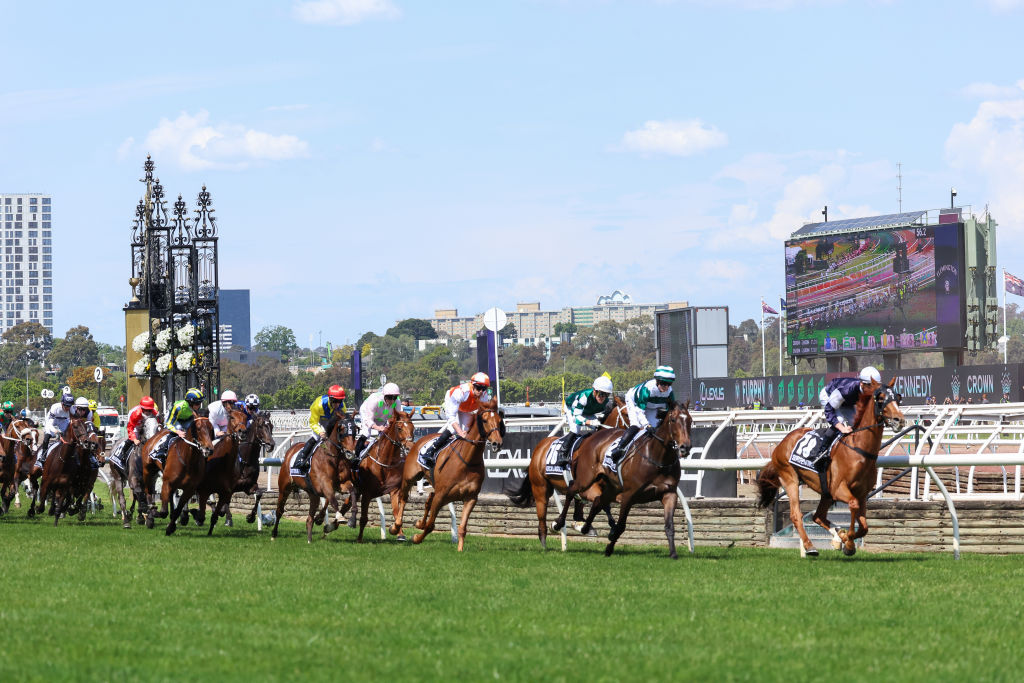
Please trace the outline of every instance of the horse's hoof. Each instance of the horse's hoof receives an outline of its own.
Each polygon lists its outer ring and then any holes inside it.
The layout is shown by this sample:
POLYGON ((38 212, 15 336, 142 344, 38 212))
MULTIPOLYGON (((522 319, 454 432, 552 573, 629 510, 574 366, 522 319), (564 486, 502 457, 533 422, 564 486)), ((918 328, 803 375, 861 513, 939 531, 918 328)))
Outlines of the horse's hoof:
POLYGON ((404 534, 399 534, 396 538, 397 541, 404 542, 408 540, 404 534))
POLYGON ((356 528, 357 524, 355 520, 348 520, 347 522, 347 526, 351 528, 356 528))
POLYGON ((123 528, 125 529, 129 529, 131 528, 131 524, 129 521, 125 521, 124 523, 123 521, 123 528))
POLYGON ((412 540, 414 544, 420 544, 423 540, 426 534, 420 533, 414 535, 412 540))
POLYGON ((175 532, 176 528, 177 527, 171 526, 169 525, 165 530, 165 536, 169 536, 173 534, 175 532))
POLYGON ((145 525, 147 529, 153 529, 154 527, 154 522, 151 518, 147 518, 145 522, 145 525))
POLYGON ((419 519, 414 522, 414 527, 421 530, 424 528, 422 519, 419 519))
MULTIPOLYGON (((255 522, 256 515, 253 513, 254 514, 247 515, 246 520, 247 523, 251 524, 255 522)), ((228 525, 227 522, 226 525, 228 525)))
POLYGON ((323 530, 324 536, 333 531, 337 528, 337 524, 332 520, 324 523, 323 530))
POLYGON ((564 525, 556 521, 551 524, 551 530, 556 533, 560 533, 564 525))
POLYGON ((819 552, 816 548, 807 549, 804 553, 804 557, 818 557, 819 552))
POLYGON ((400 534, 400 530, 396 524, 393 524, 389 526, 388 530, 390 535, 398 535, 400 534))
POLYGON ((856 554, 856 546, 851 544, 852 545, 843 545, 842 549, 843 555, 850 557, 856 554))
POLYGON ((673 552, 671 554, 670 552, 669 558, 673 560, 677 560, 679 558, 678 557, 677 553, 673 552))
POLYGON ((609 558, 613 553, 614 547, 611 543, 607 545, 604 551, 604 555, 609 558))

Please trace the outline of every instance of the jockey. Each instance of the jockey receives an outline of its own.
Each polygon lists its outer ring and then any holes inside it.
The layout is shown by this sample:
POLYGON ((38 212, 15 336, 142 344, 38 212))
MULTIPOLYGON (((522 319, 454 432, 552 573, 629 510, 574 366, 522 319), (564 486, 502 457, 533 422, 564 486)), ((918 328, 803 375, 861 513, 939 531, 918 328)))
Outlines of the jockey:
POLYGON ((467 432, 479 408, 479 404, 490 400, 489 392, 490 382, 488 375, 478 371, 470 380, 453 387, 446 392, 444 403, 444 409, 448 422, 435 439, 418 455, 418 462, 429 470, 433 470, 437 453, 450 441, 454 433, 460 438, 466 438, 467 432))
POLYGON ((653 378, 632 388, 626 393, 625 401, 630 421, 630 425, 616 447, 610 454, 612 461, 617 465, 633 440, 641 429, 648 430, 655 430, 659 423, 657 412, 674 404, 675 400, 672 385, 676 377, 673 368, 660 365, 655 371, 653 378))
POLYGON ((61 395, 61 400, 51 406, 45 418, 43 440, 37 453, 36 466, 42 468, 45 462, 50 440, 54 436, 61 438, 70 421, 70 411, 74 402, 74 398, 69 392, 61 395))
POLYGON ((180 438, 185 438, 186 432, 193 422, 197 412, 201 409, 202 402, 204 398, 203 392, 196 388, 190 388, 186 393, 184 398, 174 403, 168 417, 166 427, 180 438))
POLYGON ((2 405, 2 412, 0 412, 0 425, 5 429, 12 423, 15 418, 15 412, 14 403, 11 401, 5 401, 2 405))
POLYGON ((344 413, 346 409, 345 403, 346 393, 343 387, 339 385, 332 385, 325 394, 314 400, 310 407, 309 426, 313 433, 292 463, 293 468, 306 469, 309 465, 312 454, 320 441, 327 436, 325 427, 336 414, 344 413))
POLYGON ((614 385, 609 377, 602 375, 594 380, 592 388, 576 392, 566 397, 564 406, 568 423, 568 433, 560 439, 557 465, 564 467, 568 465, 575 440, 588 436, 598 427, 614 405, 610 400, 614 385))
POLYGON ((99 433, 101 429, 101 422, 98 413, 98 401, 89 399, 88 404, 90 412, 91 410, 92 422, 95 432, 99 433))
POLYGON ((140 401, 138 405, 129 412, 128 420, 126 425, 127 437, 134 445, 138 445, 141 440, 141 431, 144 420, 148 416, 158 417, 154 400, 149 396, 144 396, 140 401))
POLYGON ((849 434, 853 429, 852 424, 856 406, 863 391, 867 391, 872 382, 881 382, 880 372, 870 365, 861 370, 859 378, 841 377, 833 379, 819 394, 819 400, 824 409, 824 417, 830 426, 818 430, 821 440, 819 448, 810 459, 821 474, 828 467, 828 458, 822 456, 827 454, 832 443, 840 433, 849 434))
POLYGON ((355 453, 359 455, 373 431, 380 433, 386 429, 391 416, 401 409, 399 402, 400 388, 394 383, 389 382, 378 391, 371 394, 361 405, 359 411, 361 421, 360 430, 355 453))
POLYGON ((259 413, 260 407, 260 400, 258 395, 254 394, 248 394, 243 402, 250 421, 259 413))
MULTIPOLYGON (((98 418, 90 407, 92 402, 84 397, 79 397, 75 401, 69 412, 71 418, 80 418, 84 420, 92 434, 98 432, 98 418)), ((92 469, 98 469, 100 464, 94 451, 90 451, 89 458, 92 469)))
POLYGON ((228 408, 237 408, 238 400, 237 395, 232 390, 225 390, 221 395, 220 400, 212 402, 208 405, 209 417, 214 428, 214 439, 226 436, 229 422, 228 408))

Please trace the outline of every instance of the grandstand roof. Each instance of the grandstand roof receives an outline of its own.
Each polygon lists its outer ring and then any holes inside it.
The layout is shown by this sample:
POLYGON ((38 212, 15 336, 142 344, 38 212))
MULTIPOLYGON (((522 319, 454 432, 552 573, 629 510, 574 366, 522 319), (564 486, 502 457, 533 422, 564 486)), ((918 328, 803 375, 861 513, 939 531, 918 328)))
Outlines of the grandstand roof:
POLYGON ((887 228, 891 228, 915 225, 921 225, 921 218, 926 215, 928 211, 915 211, 913 212, 891 214, 817 223, 806 224, 790 236, 794 238, 816 235, 837 234, 887 228))

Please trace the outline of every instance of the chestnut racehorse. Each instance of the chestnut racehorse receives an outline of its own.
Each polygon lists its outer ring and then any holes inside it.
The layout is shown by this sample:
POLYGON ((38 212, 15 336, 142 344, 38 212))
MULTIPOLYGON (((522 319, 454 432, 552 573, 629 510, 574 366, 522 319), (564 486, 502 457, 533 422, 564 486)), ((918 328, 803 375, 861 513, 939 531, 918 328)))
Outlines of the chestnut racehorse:
POLYGON ((402 483, 402 475, 406 457, 413 445, 414 425, 410 416, 400 409, 392 415, 385 430, 378 435, 376 440, 363 457, 358 467, 355 483, 355 487, 360 505, 359 530, 357 540, 361 542, 368 519, 368 509, 371 501, 380 496, 390 494, 393 516, 398 506, 398 490, 402 483))
MULTIPOLYGON (((462 519, 458 529, 458 550, 463 551, 469 517, 476 503, 485 475, 483 456, 485 447, 497 448, 501 446, 505 432, 503 412, 498 409, 496 400, 480 404, 479 410, 467 432, 466 439, 455 437, 436 454, 432 488, 425 505, 424 516, 414 524, 421 532, 414 535, 413 542, 420 543, 433 530, 438 511, 446 504, 459 500, 463 501, 462 519)), ((402 480, 398 493, 398 508, 394 511, 395 523, 389 528, 391 535, 398 535, 402 530, 404 511, 412 485, 428 473, 417 461, 417 455, 437 434, 429 434, 417 440, 405 462, 402 480)))
POLYGON ((38 435, 33 421, 24 419, 14 419, 0 438, 2 445, 2 456, 0 456, 0 514, 7 514, 11 501, 17 496, 19 484, 30 474, 38 435))
MULTIPOLYGON (((353 487, 353 475, 347 459, 354 455, 356 436, 355 420, 346 413, 338 412, 330 419, 325 429, 327 436, 316 447, 311 458, 309 472, 304 476, 290 474, 291 463, 302 447, 302 442, 289 447, 281 465, 278 478, 278 496, 275 521, 271 536, 272 541, 276 538, 287 498, 293 490, 304 490, 309 498, 309 509, 306 522, 307 542, 312 543, 312 529, 317 515, 321 497, 325 498, 329 507, 338 515, 342 515, 348 510, 349 502, 339 509, 336 492, 350 494, 353 487)), ((326 536, 328 523, 324 523, 326 536)))
MULTIPOLYGON (((176 530, 179 517, 190 499, 195 493, 204 473, 207 458, 212 454, 214 429, 208 417, 196 416, 185 432, 185 438, 178 438, 168 447, 166 459, 162 468, 163 476, 160 511, 156 513, 154 505, 149 508, 146 520, 146 528, 153 528, 154 517, 168 518, 168 507, 175 491, 181 489, 181 497, 171 513, 165 532, 169 536, 176 530)), ((156 460, 149 456, 157 440, 151 440, 144 445, 142 455, 144 470, 148 474, 156 460)))
POLYGON ((29 516, 43 512, 48 498, 53 497, 50 511, 54 516, 55 527, 63 513, 77 511, 81 522, 85 517, 84 498, 91 490, 98 474, 90 465, 89 455, 97 450, 100 438, 89 430, 91 426, 82 418, 72 418, 64 432, 59 438, 59 444, 51 450, 44 464, 37 506, 29 509, 29 516))
POLYGON ((844 555, 851 556, 856 552, 855 540, 867 535, 866 500, 876 481, 877 461, 884 427, 888 425, 895 430, 904 422, 904 416, 898 407, 901 397, 893 389, 894 377, 886 387, 873 381, 868 390, 862 390, 853 422, 853 431, 848 435, 841 435, 833 450, 827 473, 828 490, 822 493, 819 474, 796 468, 789 463, 792 451, 799 440, 810 429, 796 429, 789 433, 772 452, 771 461, 761 470, 756 481, 760 492, 758 504, 763 508, 773 503, 780 486, 785 489, 790 505, 790 517, 801 538, 801 557, 818 555, 804 528, 799 498, 799 487, 802 483, 821 495, 813 520, 832 534, 834 548, 842 547, 844 555), (826 516, 833 500, 848 503, 851 517, 849 529, 836 530, 826 516))
MULTIPOLYGON (((564 495, 569 486, 562 475, 546 475, 546 461, 549 448, 561 436, 549 436, 541 440, 533 449, 527 475, 518 489, 509 495, 511 502, 518 507, 527 507, 531 502, 535 503, 538 520, 538 534, 542 547, 546 549, 547 524, 546 517, 549 500, 554 490, 564 495)), ((629 420, 624 401, 618 397, 613 397, 614 407, 605 417, 601 424, 607 429, 598 431, 621 435, 624 427, 629 427, 629 420)), ((583 523, 583 502, 578 499, 573 499, 574 510, 573 514, 575 522, 583 523)), ((571 468, 574 472, 576 468, 576 457, 584 442, 572 454, 571 468)), ((609 508, 606 508, 610 527, 615 523, 609 508)), ((591 434, 587 439, 597 438, 597 434, 591 434)), ((565 505, 570 504, 567 498, 565 505)))
POLYGON ((32 444, 28 450, 16 446, 16 474, 15 485, 16 493, 15 504, 20 508, 20 498, 16 495, 21 484, 27 481, 26 487, 31 493, 31 503, 30 508, 35 505, 38 491, 39 481, 42 473, 40 469, 35 468, 36 451, 41 441, 41 437, 35 421, 29 418, 22 418, 13 422, 12 424, 20 424, 23 437, 26 441, 31 440, 32 444), (24 430, 28 427, 28 433, 24 430))
MULTIPOLYGON (((687 404, 673 404, 658 412, 659 426, 643 434, 630 446, 619 463, 618 474, 612 473, 601 465, 605 452, 615 436, 598 434, 594 444, 584 444, 578 457, 577 478, 565 493, 568 497, 578 493, 593 503, 581 532, 587 533, 597 512, 616 499, 620 505, 619 519, 611 529, 605 555, 610 556, 618 539, 624 531, 630 510, 636 504, 660 499, 664 509, 664 527, 669 547, 669 557, 677 559, 674 538, 674 512, 677 500, 677 489, 680 472, 679 459, 687 455, 691 446, 690 435, 692 423, 687 404)), ((567 507, 563 507, 562 512, 553 527, 557 531, 564 527, 567 507)))
POLYGON ((246 431, 248 415, 244 412, 227 405, 225 407, 228 418, 225 436, 220 438, 215 442, 213 451, 206 462, 202 478, 197 487, 198 509, 191 511, 196 523, 200 528, 205 522, 207 500, 212 495, 217 495, 217 502, 213 507, 208 535, 211 535, 215 525, 224 508, 228 507, 234 486, 239 456, 239 444, 246 431))

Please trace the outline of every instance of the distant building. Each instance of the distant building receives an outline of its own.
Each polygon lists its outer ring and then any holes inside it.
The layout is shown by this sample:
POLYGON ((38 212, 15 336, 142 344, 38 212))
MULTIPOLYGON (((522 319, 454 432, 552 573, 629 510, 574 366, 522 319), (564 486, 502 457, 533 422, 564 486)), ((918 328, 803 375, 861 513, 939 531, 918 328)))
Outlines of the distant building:
POLYGON ((53 245, 50 196, 39 194, 0 194, 0 223, 3 229, 4 245, 4 295, 0 304, 0 334, 22 322, 38 322, 53 333, 52 258, 53 245))
POLYGON ((221 351, 220 355, 220 359, 247 364, 255 364, 261 359, 268 358, 280 362, 281 360, 281 353, 277 351, 221 351))
MULTIPOLYGON (((557 337, 553 328, 559 323, 573 323, 580 327, 592 326, 606 320, 620 322, 637 317, 649 317, 653 321, 655 312, 686 307, 688 302, 675 302, 652 304, 635 304, 629 295, 617 290, 610 295, 600 297, 595 306, 578 308, 568 307, 555 311, 542 311, 539 302, 519 302, 513 312, 506 311, 508 321, 514 325, 517 333, 516 343, 533 345, 545 338, 557 337)), ((476 332, 483 327, 483 312, 470 317, 458 315, 457 309, 436 309, 434 318, 429 321, 435 330, 468 339, 475 339, 476 332)))
POLYGON ((240 347, 248 351, 251 347, 250 318, 250 289, 220 289, 219 294, 219 316, 220 348, 222 354, 235 346, 240 347))

